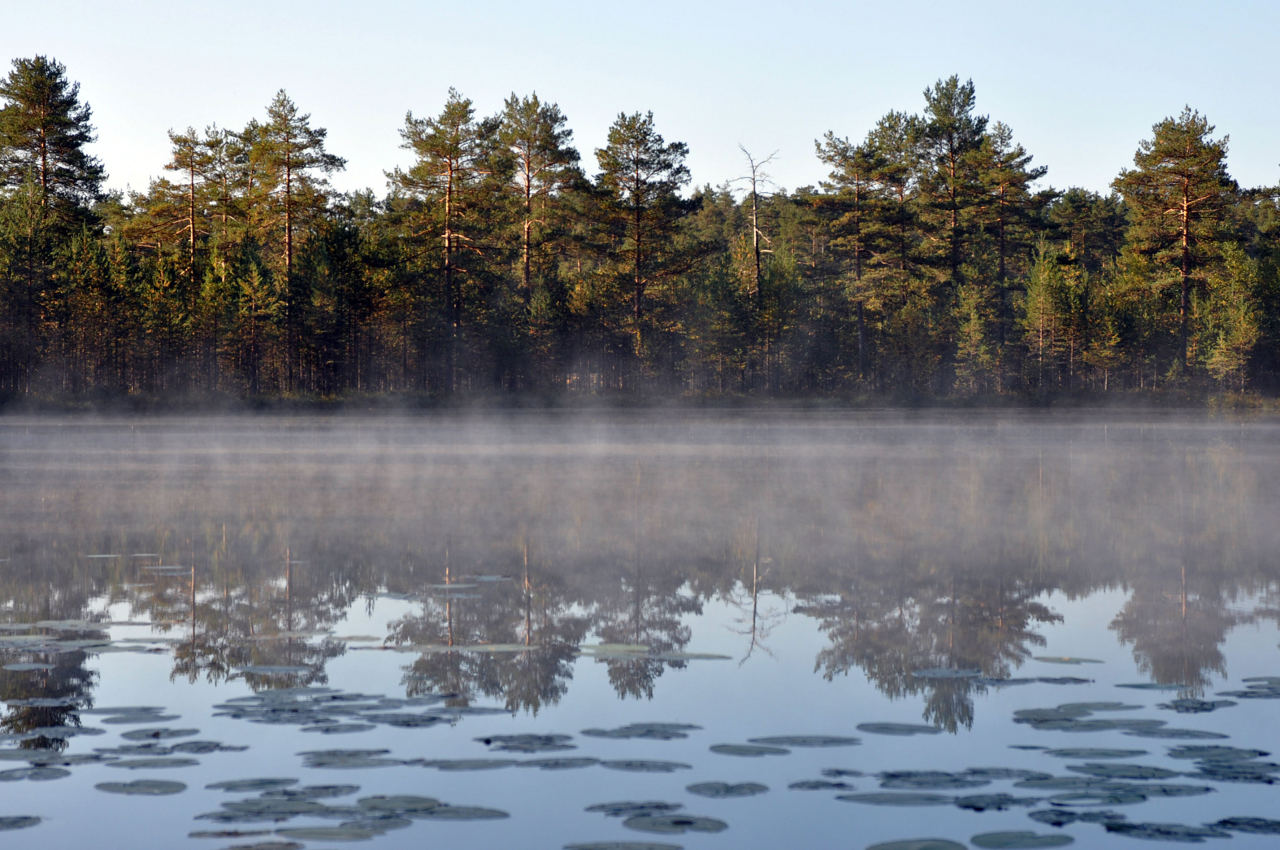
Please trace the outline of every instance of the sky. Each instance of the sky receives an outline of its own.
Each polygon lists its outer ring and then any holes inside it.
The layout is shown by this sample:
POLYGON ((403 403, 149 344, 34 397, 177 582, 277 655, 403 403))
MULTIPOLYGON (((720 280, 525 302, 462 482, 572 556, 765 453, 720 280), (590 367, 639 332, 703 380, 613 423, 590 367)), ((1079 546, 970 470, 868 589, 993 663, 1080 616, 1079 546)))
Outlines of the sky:
POLYGON ((598 171, 594 153, 619 113, 650 112, 664 140, 686 142, 693 186, 726 184, 748 173, 743 146, 758 159, 777 153, 765 170, 778 190, 818 184, 827 173, 814 154, 814 142, 828 131, 858 142, 887 111, 921 112, 924 89, 953 74, 975 83, 978 113, 1003 122, 1048 174, 1039 185, 1105 191, 1158 121, 1192 106, 1230 138, 1229 171, 1242 186, 1280 185, 1280 113, 1272 94, 1279 69, 1280 2, 1182 0, 893 2, 651 0, 641 3, 472 0, 451 3, 323 0, 112 0, 46 0, 4 6, 0 28, 0 63, 41 54, 61 61, 91 108, 98 139, 91 150, 104 162, 110 189, 143 191, 171 158, 167 131, 215 124, 237 130, 264 112, 280 88, 328 134, 327 150, 348 160, 346 169, 330 180, 336 189, 386 191, 385 172, 412 161, 399 136, 407 111, 424 118, 440 112, 451 86, 473 101, 479 115, 495 114, 512 92, 560 105, 589 175, 598 171))

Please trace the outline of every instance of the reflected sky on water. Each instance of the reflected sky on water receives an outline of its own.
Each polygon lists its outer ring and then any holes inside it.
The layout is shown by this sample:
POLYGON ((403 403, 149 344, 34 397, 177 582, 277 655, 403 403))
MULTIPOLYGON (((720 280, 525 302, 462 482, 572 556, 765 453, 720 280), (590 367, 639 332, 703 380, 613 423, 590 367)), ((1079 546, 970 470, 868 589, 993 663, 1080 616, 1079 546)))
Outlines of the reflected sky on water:
POLYGON ((1280 432, 1271 420, 1024 414, 637 414, 512 414, 504 416, 88 419, 0 419, 0 774, 7 781, 0 816, 43 819, 14 835, 62 846, 102 840, 92 824, 111 823, 134 847, 223 846, 289 840, 311 847, 362 836, 377 846, 560 846, 597 841, 649 841, 689 847, 867 846, 897 838, 951 838, 1015 829, 1074 836, 1082 846, 1125 846, 1157 822, 1171 835, 1232 836, 1234 846, 1267 846, 1274 811, 1280 771, 1270 754, 1280 748, 1277 565, 1280 537, 1280 432), (683 807, 629 819, 586 810, 591 804, 653 800, 683 807), (206 788, 210 783, 258 777, 296 780, 293 792, 206 788), (138 779, 183 783, 185 790, 158 796, 117 793, 138 779), (414 795, 438 800, 409 811, 376 795, 414 795), (727 782, 745 796, 708 797, 708 782, 727 782))

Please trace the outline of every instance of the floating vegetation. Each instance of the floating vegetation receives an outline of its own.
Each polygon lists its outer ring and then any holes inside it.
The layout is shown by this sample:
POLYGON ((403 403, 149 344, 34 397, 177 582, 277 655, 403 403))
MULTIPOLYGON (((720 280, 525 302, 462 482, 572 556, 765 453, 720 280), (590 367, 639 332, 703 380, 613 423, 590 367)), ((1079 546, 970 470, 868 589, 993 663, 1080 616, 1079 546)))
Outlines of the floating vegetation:
POLYGON ((670 740, 688 738, 688 732, 702 729, 698 725, 682 723, 632 723, 613 729, 602 729, 594 728, 582 730, 580 734, 591 737, 618 739, 670 740))
POLYGON ((1163 768, 1137 764, 1115 763, 1090 763, 1068 765, 1067 769, 1075 772, 1107 779, 1135 780, 1162 779, 1178 776, 1179 772, 1163 768))
POLYGON ((361 798, 356 802, 360 808, 375 812, 398 814, 414 814, 428 811, 442 805, 441 801, 435 798, 413 795, 377 795, 361 798))
POLYGON ((1103 663, 1100 659, 1084 658, 1068 656, 1035 656, 1034 660, 1046 663, 1073 665, 1087 664, 1098 664, 1103 663))
POLYGON ((960 808, 978 812, 987 811, 1002 811, 1018 806, 1030 806, 1040 801, 1039 797, 1017 797, 1003 793, 987 794, 967 795, 956 797, 953 803, 960 808))
POLYGON ((1192 740, 1225 739, 1230 738, 1227 734, 1203 730, 1179 728, 1146 728, 1144 729, 1132 729, 1123 733, 1128 736, 1161 739, 1192 740))
POLYGON ((496 759, 455 759, 423 760, 419 763, 426 767, 434 767, 443 771, 472 771, 496 769, 510 767, 520 763, 514 759, 496 759))
POLYGON ((1227 707, 1238 705, 1234 700, 1205 700, 1190 698, 1184 698, 1158 704, 1158 708, 1170 709, 1180 713, 1204 713, 1227 707))
POLYGON ((836 799, 844 801, 874 805, 903 806, 921 806, 948 805, 953 802, 953 798, 945 795, 928 793, 896 792, 870 792, 866 793, 836 795, 836 799))
POLYGON ((748 739, 749 743, 768 746, 786 747, 815 748, 852 746, 861 744, 861 739, 854 737, 819 735, 784 735, 752 738, 748 739))
POLYGON ((978 787, 989 784, 990 780, 962 774, 950 773, 942 771, 887 771, 879 774, 881 788, 914 790, 919 789, 961 789, 978 787))
POLYGON ((1230 832, 1212 825, 1189 825, 1165 823, 1140 823, 1124 821, 1103 824, 1107 832, 1140 839, 1197 843, 1201 843, 1207 838, 1231 838, 1230 832))
POLYGON ((1082 759, 1112 759, 1131 758, 1146 755, 1148 751, 1139 749, 1093 748, 1062 748, 1043 751, 1048 755, 1059 758, 1082 759))
POLYGON ((875 734, 901 736, 907 736, 921 734, 938 734, 942 731, 940 727, 929 725, 886 722, 873 722, 860 724, 856 728, 860 731, 875 734))
POLYGON ((291 787, 265 790, 260 796, 264 798, 275 799, 304 799, 309 800, 333 798, 350 795, 359 791, 360 785, 314 785, 295 788, 291 787))
POLYGON ((684 763, 671 761, 653 760, 619 759, 621 760, 604 760, 600 762, 601 766, 610 769, 631 772, 656 773, 669 773, 685 769, 691 769, 691 765, 684 763))
POLYGON ((1270 755, 1268 751, 1233 747, 1222 745, 1181 745, 1169 748, 1167 756, 1177 759, 1211 760, 1216 761, 1232 761, 1253 759, 1270 755))
POLYGON ((789 784, 787 787, 793 790, 851 790, 855 788, 852 784, 837 780, 803 780, 789 784))
POLYGON ((0 816, 0 831, 21 829, 35 826, 42 822, 41 817, 31 816, 0 816))
POLYGON ((71 772, 62 768, 34 766, 26 768, 20 768, 0 771, 0 781, 19 781, 23 780, 36 781, 49 781, 64 778, 70 776, 71 772))
POLYGON ((473 739, 490 747, 491 751, 505 751, 527 753, 558 751, 576 749, 576 745, 570 744, 573 736, 561 734, 511 734, 480 737, 473 739))
POLYGON ((104 717, 101 722, 105 724, 122 725, 136 725, 170 721, 179 719, 180 715, 172 714, 144 713, 136 714, 121 714, 104 717))
POLYGON ((965 845, 947 839, 935 838, 918 838, 916 839, 906 839, 883 842, 868 846, 865 850, 967 850, 965 845))
POLYGON ((584 768, 600 764, 600 759, 591 757, 550 757, 546 758, 532 759, 517 762, 518 767, 531 767, 546 770, 560 770, 584 768))
POLYGON ((1052 848, 1065 846, 1075 842, 1071 836, 1062 834, 1038 834, 1028 831, 1004 831, 984 833, 972 836, 969 841, 976 846, 988 850, 1034 850, 1034 848, 1052 848))
POLYGON ((590 805, 585 807, 584 811, 603 814, 608 817, 620 817, 624 818, 644 814, 661 814, 670 813, 683 808, 683 804, 658 801, 618 801, 590 805))
POLYGON ((1052 805, 1068 807, 1084 807, 1093 808, 1103 806, 1136 804, 1144 802, 1149 798, 1138 790, 1097 788, 1096 790, 1071 792, 1050 797, 1049 801, 1052 805))
POLYGON ((124 759, 107 762, 108 766, 125 769, 169 769, 195 766, 200 763, 197 759, 186 757, 157 757, 153 758, 124 759))
POLYGON ((145 779, 128 782, 102 782, 95 785, 96 789, 104 792, 129 795, 162 796, 183 792, 187 787, 185 783, 174 781, 145 779))
POLYGON ((994 767, 984 767, 980 768, 969 768, 962 772, 963 776, 986 780, 1021 780, 1051 778, 1051 774, 1029 769, 994 767))
POLYGON ((234 792, 253 792, 270 790, 298 784, 299 780, 295 778, 250 778, 246 779, 226 780, 207 784, 204 788, 234 792))
POLYGON ((1245 679, 1246 683, 1251 681, 1255 683, 1247 685, 1247 689, 1218 692, 1218 695, 1242 699, 1280 699, 1280 682, 1274 677, 1256 677, 1252 679, 1245 679))
POLYGON ((1097 823, 1118 822, 1126 820, 1126 816, 1120 813, 1105 810, 1091 811, 1078 811, 1059 808, 1055 809, 1041 810, 1028 813, 1030 819, 1056 827, 1060 827, 1078 821, 1082 822, 1097 823))
POLYGON ((728 828, 728 824, 722 820, 705 816, 681 814, 639 814, 626 818, 623 822, 623 826, 635 830, 648 832, 682 834, 687 832, 718 833, 728 828))
POLYGON ((1267 834, 1280 835, 1280 820, 1255 817, 1247 817, 1238 816, 1221 819, 1215 822, 1212 826, 1231 831, 1252 834, 1267 834))
POLYGON ((301 732, 316 733, 328 735, 356 733, 370 730, 376 728, 375 724, 363 723, 329 723, 301 727, 301 732))
POLYGON ((783 747, 754 744, 716 744, 709 747, 710 751, 722 755, 742 757, 760 757, 770 755, 787 755, 791 751, 783 747))
POLYGON ((701 796, 713 798, 731 798, 752 796, 768 792, 768 786, 754 782, 732 783, 717 781, 697 783, 686 786, 688 792, 701 796))
POLYGON ((1159 691, 1175 691, 1183 689, 1186 686, 1179 684, 1173 684, 1148 682, 1142 683, 1129 683, 1117 684, 1116 687, 1121 687, 1133 689, 1159 691))
POLYGON ((333 769, 357 769, 396 766, 404 764, 402 760, 386 758, 390 750, 382 749, 357 749, 353 750, 329 750, 307 751, 298 754, 303 757, 305 767, 333 769))
POLYGON ((188 737, 199 733, 199 729, 176 729, 165 727, 128 730, 120 735, 123 739, 133 741, 156 740, 164 740, 181 737, 188 737))

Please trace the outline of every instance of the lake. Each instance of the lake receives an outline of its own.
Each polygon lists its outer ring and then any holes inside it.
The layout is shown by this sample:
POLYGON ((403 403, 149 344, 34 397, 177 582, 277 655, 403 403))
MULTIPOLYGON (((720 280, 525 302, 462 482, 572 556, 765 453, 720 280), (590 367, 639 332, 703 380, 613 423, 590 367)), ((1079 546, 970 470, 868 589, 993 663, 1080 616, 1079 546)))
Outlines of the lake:
POLYGON ((1133 847, 1138 839, 1275 847, 1280 826, 1280 424, 1274 419, 1127 413, 673 412, 386 415, 382 416, 0 417, 0 825, 8 841, 52 847, 207 848, 381 847, 776 848, 1133 847))

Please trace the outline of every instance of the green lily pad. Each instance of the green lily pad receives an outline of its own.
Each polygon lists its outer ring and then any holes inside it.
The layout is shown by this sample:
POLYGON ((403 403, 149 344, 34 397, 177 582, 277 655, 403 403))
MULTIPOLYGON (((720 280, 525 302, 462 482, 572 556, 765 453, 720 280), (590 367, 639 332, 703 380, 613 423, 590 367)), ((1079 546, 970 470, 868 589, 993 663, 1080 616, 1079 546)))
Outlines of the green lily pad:
POLYGON ((876 734, 899 736, 907 736, 921 734, 939 734, 942 730, 938 727, 928 725, 885 722, 861 723, 856 728, 860 731, 876 734))
POLYGON ((581 734, 585 736, 614 739, 635 739, 670 740, 688 738, 688 732, 703 728, 694 724, 678 723, 632 723, 610 730, 594 728, 582 730, 581 734))
POLYGON ((42 822, 41 817, 31 816, 0 816, 0 831, 21 829, 35 826, 42 822))
POLYGON ((371 730, 376 728, 375 724, 359 723, 330 723, 302 727, 300 731, 308 733, 317 733, 327 735, 356 733, 371 730))
POLYGON ((52 781, 70 776, 71 772, 62 768, 54 767, 29 767, 0 771, 0 781, 19 781, 23 780, 36 781, 52 781))
POLYGON ((953 801, 952 797, 940 794, 903 792, 870 792, 868 793, 846 794, 837 795, 836 799, 844 801, 874 805, 901 806, 919 806, 950 805, 953 801))
POLYGON ((1214 826, 1231 831, 1252 834, 1265 834, 1280 835, 1280 820, 1269 819, 1265 818, 1236 816, 1222 819, 1215 822, 1214 826))
POLYGON ((642 814, 659 814, 670 813, 683 808, 683 804, 658 801, 617 801, 590 805, 585 807, 584 811, 604 814, 608 817, 629 817, 642 814))
POLYGON ((1122 763, 1083 763, 1085 764, 1068 765, 1067 769, 1075 772, 1107 779, 1133 780, 1164 779, 1180 775, 1178 771, 1153 766, 1122 763))
POLYGON ((295 778, 252 778, 248 779, 225 780, 208 784, 204 788, 234 792, 255 792, 275 789, 297 784, 299 780, 295 778))
POLYGON ((600 764, 600 759, 591 757, 546 757, 548 758, 531 759, 519 762, 516 766, 536 768, 544 770, 561 770, 576 769, 594 766, 600 764))
POLYGON ((106 763, 111 767, 125 769, 167 769, 196 766, 200 763, 197 759, 185 757, 158 757, 154 758, 123 759, 106 763))
POLYGON ((1224 838, 1231 837, 1230 832, 1212 825, 1190 825, 1166 823, 1150 823, 1117 822, 1104 824, 1107 832, 1141 839, 1199 843, 1208 838, 1224 838))
POLYGON ((853 746, 861 744, 861 739, 854 737, 819 735, 784 735, 752 738, 748 739, 749 743, 768 746, 789 747, 812 747, 819 748, 832 747, 853 746))
POLYGON ((803 780, 791 783, 787 787, 793 790, 852 790, 855 786, 849 783, 837 780, 803 780))
POLYGON ((502 751, 532 753, 567 750, 577 748, 569 742, 572 736, 561 734, 540 735, 536 734, 513 734, 511 735, 496 735, 481 737, 473 739, 490 747, 491 751, 502 751))
POLYGON ((914 790, 925 789, 955 789, 974 788, 989 784, 991 780, 940 771, 888 771, 879 774, 881 788, 914 790))
POLYGON ((1178 728, 1148 728, 1146 729, 1132 729, 1123 733, 1128 736, 1159 739, 1178 740, 1195 740, 1226 739, 1230 735, 1205 730, 1178 728))
POLYGON ((1240 748, 1221 745, 1181 745, 1172 747, 1168 751, 1168 756, 1177 759, 1186 759, 1220 761, 1231 761, 1255 759, 1269 755, 1270 752, 1256 749, 1240 748))
POLYGON ((768 786, 755 782, 733 783, 716 781, 712 782, 695 783, 685 787, 688 792, 701 796, 713 798, 731 798, 752 796, 767 792, 768 786))
POLYGON ((513 759, 442 759, 440 760, 423 760, 422 765, 445 771, 473 771, 497 769, 510 767, 520 763, 513 759))
POLYGON ((631 816, 623 821, 623 826, 635 830, 660 833, 682 834, 688 832, 716 833, 728 829, 728 823, 712 817, 675 813, 677 814, 644 814, 631 816))
POLYGON ((95 788, 103 792, 130 795, 158 796, 175 794, 186 790, 186 784, 181 782, 160 780, 149 780, 145 779, 128 782, 105 782, 96 784, 95 788))
POLYGON ((1147 750, 1133 749, 1095 748, 1063 748, 1043 751, 1048 755, 1059 758, 1082 759, 1109 759, 1132 758, 1147 754, 1147 750))
POLYGON ((993 850, 1033 850, 1037 848, 1052 848, 1065 846, 1074 843, 1073 836, 1062 834, 1038 834, 1028 831, 1002 831, 978 834, 971 837, 970 842, 978 847, 993 850))
POLYGON ((691 769, 691 765, 680 762, 657 760, 620 759, 618 760, 604 760, 600 762, 601 766, 610 769, 631 772, 654 773, 670 773, 678 770, 691 769))
POLYGON ((155 740, 163 740, 181 737, 188 737, 199 733, 199 729, 175 729, 164 727, 148 728, 129 730, 121 734, 122 739, 134 741, 155 740))
POLYGON ((359 799, 356 804, 361 808, 376 812, 384 812, 402 814, 414 814, 430 810, 442 805, 441 801, 435 798, 415 795, 378 795, 359 799))
POLYGON ((966 850, 965 845, 947 839, 935 838, 919 838, 917 839, 906 839, 883 842, 868 846, 865 850, 966 850))
POLYGON ((284 818, 321 812, 325 809, 325 805, 311 800, 256 797, 223 802, 224 810, 238 814, 255 815, 284 818))
POLYGON ((710 746, 709 751, 722 755, 745 757, 759 757, 769 755, 787 755, 791 751, 782 747, 753 744, 717 744, 710 746))

